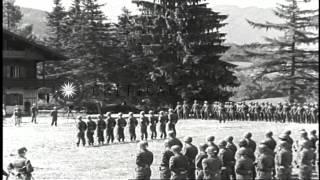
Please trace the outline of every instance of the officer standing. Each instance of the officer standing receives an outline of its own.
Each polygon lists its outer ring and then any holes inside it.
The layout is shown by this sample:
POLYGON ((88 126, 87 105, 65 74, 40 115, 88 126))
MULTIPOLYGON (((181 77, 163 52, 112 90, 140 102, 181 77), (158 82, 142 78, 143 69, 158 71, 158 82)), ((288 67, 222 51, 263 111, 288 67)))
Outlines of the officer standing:
POLYGON ((25 147, 21 147, 23 148, 18 149, 18 156, 14 161, 9 164, 8 168, 9 174, 13 175, 16 179, 27 180, 31 180, 32 178, 32 174, 31 174, 34 170, 31 164, 30 160, 27 159, 26 156, 27 149, 25 147))
POLYGON ((277 179, 282 180, 289 180, 291 179, 292 165, 291 166, 293 157, 291 149, 291 145, 287 142, 286 141, 282 141, 279 145, 279 148, 275 156, 276 171, 276 175, 277 179))
POLYGON ((155 139, 157 138, 157 134, 156 125, 158 123, 158 119, 155 115, 154 117, 154 113, 151 109, 149 112, 150 131, 151 131, 151 139, 155 139))
POLYGON ((183 102, 182 109, 183 115, 183 119, 188 119, 189 118, 190 108, 190 107, 186 100, 183 102))
POLYGON ((175 126, 178 121, 178 117, 176 113, 173 113, 175 112, 171 109, 169 109, 168 120, 168 130, 170 131, 172 130, 176 135, 176 130, 175 126))
POLYGON ((114 137, 114 129, 116 125, 116 123, 117 123, 115 119, 111 117, 111 113, 109 112, 107 112, 106 115, 107 119, 106 117, 106 134, 107 144, 111 143, 109 142, 113 143, 115 138, 114 137))
POLYGON ((97 129, 97 134, 99 146, 100 145, 104 143, 104 131, 106 128, 106 123, 103 119, 102 115, 100 115, 98 116, 97 129))
POLYGON ((129 121, 129 131, 131 143, 132 141, 136 141, 136 127, 138 124, 138 123, 137 119, 133 116, 133 112, 129 112, 128 123, 129 121))
POLYGON ((274 166, 274 159, 273 154, 270 153, 271 150, 264 144, 260 144, 258 148, 259 156, 258 156, 256 161, 257 171, 257 179, 270 180, 271 180, 273 176, 272 174, 274 166))
POLYGON ((141 140, 145 140, 143 139, 147 140, 148 139, 147 126, 149 125, 149 121, 147 117, 145 117, 145 113, 146 112, 142 111, 140 113, 140 120, 141 136, 141 140))
POLYGON ((192 137, 185 137, 184 140, 185 144, 183 152, 183 155, 188 159, 189 165, 188 175, 188 179, 195 179, 195 159, 198 153, 198 151, 197 147, 192 144, 192 137))
MULTIPOLYGON (((237 151, 237 147, 236 146, 233 142, 233 138, 234 137, 230 136, 226 139, 227 143, 226 148, 230 150, 231 150, 232 154, 232 158, 235 159, 235 155, 237 151)), ((235 169, 235 165, 234 163, 232 167, 231 165, 231 170, 232 168, 231 173, 232 179, 235 180, 236 178, 235 171, 234 167, 235 169)))
POLYGON ((170 148, 175 145, 177 145, 181 147, 182 149, 183 145, 182 143, 177 137, 176 139, 176 135, 173 131, 169 131, 168 133, 169 137, 168 142, 170 148))
POLYGON ((160 172, 160 179, 163 180, 169 180, 171 176, 171 172, 169 168, 169 161, 172 156, 174 156, 173 152, 170 149, 169 144, 167 139, 164 144, 165 148, 165 150, 162 154, 162 156, 161 163, 159 168, 160 172))
POLYGON ((244 138, 247 142, 248 148, 251 148, 254 153, 256 149, 256 144, 254 140, 250 139, 252 138, 252 133, 249 132, 245 134, 244 138))
POLYGON ((179 103, 181 102, 177 102, 177 107, 176 105, 175 112, 177 113, 178 119, 182 119, 183 115, 183 108, 181 104, 179 103))
POLYGON ((37 121, 36 123, 36 118, 38 111, 37 107, 35 103, 34 102, 31 108, 31 122, 34 122, 36 125, 37 121))
POLYGON ((57 124, 58 112, 56 107, 53 107, 53 111, 51 111, 51 114, 50 114, 52 118, 52 121, 51 126, 53 126, 53 125, 57 126, 57 124))
POLYGON ((301 151, 298 152, 298 157, 299 173, 299 179, 304 180, 311 180, 312 178, 312 161, 314 160, 315 154, 311 149, 310 147, 310 143, 309 141, 305 141, 300 145, 301 151))
POLYGON ((166 123, 168 122, 168 118, 164 113, 163 111, 160 111, 159 114, 160 130, 160 138, 164 138, 164 140, 167 136, 166 129, 166 123))
POLYGON ((236 159, 235 172, 236 170, 236 179, 239 180, 250 180, 254 178, 253 174, 254 164, 253 166, 254 161, 250 158, 249 157, 247 150, 245 149, 240 148, 238 152, 237 153, 239 157, 240 158, 236 159))
POLYGON ((117 124, 118 142, 121 143, 119 142, 124 142, 125 138, 124 131, 124 129, 127 124, 126 120, 122 117, 122 113, 119 113, 118 115, 118 119, 116 120, 117 124))
POLYGON ((206 150, 208 157, 202 160, 202 164, 204 173, 204 179, 217 180, 221 180, 221 172, 222 164, 221 160, 217 157, 218 151, 216 148, 211 146, 212 147, 208 147, 206 150))
POLYGON ((235 163, 235 159, 233 153, 233 151, 227 148, 226 149, 227 142, 223 140, 219 144, 219 148, 220 148, 218 156, 222 163, 221 174, 221 179, 224 180, 230 180, 232 175, 232 171, 234 167, 235 163))
POLYGON ((151 170, 150 166, 152 165, 153 161, 153 153, 151 152, 147 149, 148 145, 148 142, 144 141, 140 141, 142 142, 139 142, 139 146, 140 150, 136 157, 136 166, 137 164, 136 173, 136 179, 150 180, 151 174, 151 170))
POLYGON ((97 127, 97 126, 96 122, 93 121, 91 117, 92 116, 88 116, 87 128, 88 128, 87 132, 88 144, 93 146, 94 142, 94 133, 97 127))
POLYGON ((181 152, 182 148, 178 145, 175 145, 171 147, 171 149, 174 154, 175 155, 171 157, 169 161, 169 168, 171 172, 171 180, 180 180, 187 179, 188 172, 189 166, 188 160, 181 152))
POLYGON ((203 159, 207 158, 206 150, 208 146, 207 144, 203 143, 202 142, 199 146, 199 153, 196 157, 195 161, 196 171, 195 170, 196 178, 194 179, 199 180, 203 180, 204 176, 203 172, 202 161, 203 159))
POLYGON ((87 124, 82 120, 82 116, 80 116, 76 119, 78 119, 77 127, 78 131, 77 136, 78 140, 76 144, 77 144, 78 148, 81 140, 82 141, 82 145, 85 146, 85 132, 87 128, 87 124))

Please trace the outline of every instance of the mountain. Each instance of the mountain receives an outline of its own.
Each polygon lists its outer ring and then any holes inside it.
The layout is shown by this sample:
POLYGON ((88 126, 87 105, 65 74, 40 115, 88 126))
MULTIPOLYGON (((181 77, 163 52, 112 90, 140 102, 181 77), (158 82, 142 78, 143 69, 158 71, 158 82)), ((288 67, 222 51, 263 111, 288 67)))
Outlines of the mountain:
MULTIPOLYGON (((263 22, 267 21, 274 22, 280 22, 279 18, 273 14, 272 9, 267 9, 254 7, 250 7, 242 8, 235 6, 212 6, 211 8, 215 11, 220 12, 224 14, 229 16, 226 20, 227 25, 221 29, 221 32, 227 33, 226 40, 227 43, 233 43, 240 44, 256 42, 262 42, 264 36, 275 37, 281 35, 281 32, 272 30, 266 31, 264 30, 254 29, 246 22, 246 18, 247 19, 258 22, 263 22)), ((21 10, 24 15, 22 19, 23 23, 33 24, 34 28, 34 32, 37 36, 44 37, 47 31, 46 26, 46 12, 40 10, 22 7, 21 10)))

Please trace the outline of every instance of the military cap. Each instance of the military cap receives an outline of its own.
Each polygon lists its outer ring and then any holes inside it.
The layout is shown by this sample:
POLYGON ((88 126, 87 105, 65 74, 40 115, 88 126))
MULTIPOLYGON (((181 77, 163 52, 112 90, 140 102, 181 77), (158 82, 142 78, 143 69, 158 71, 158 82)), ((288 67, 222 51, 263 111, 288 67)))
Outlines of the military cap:
POLYGON ((171 131, 171 129, 168 133, 169 136, 171 137, 175 135, 174 131, 171 131))
POLYGON ((260 153, 264 153, 268 151, 268 146, 267 146, 264 144, 260 144, 258 147, 259 154, 260 153))
POLYGON ((306 137, 308 135, 306 131, 300 131, 300 136, 302 137, 306 137))
POLYGON ((268 143, 268 140, 262 140, 260 143, 260 144, 265 145, 269 144, 268 143))
POLYGON ((150 109, 149 114, 153 114, 153 111, 151 110, 150 109))
POLYGON ((268 131, 266 134, 267 137, 271 137, 273 134, 273 132, 272 131, 268 131))
POLYGON ((239 145, 240 147, 247 146, 248 145, 246 140, 242 139, 241 141, 240 139, 239 145))
POLYGON ((243 156, 248 156, 248 153, 246 149, 239 149, 239 151, 237 153, 238 155, 243 156))
POLYGON ((146 113, 143 111, 140 112, 141 115, 146 113))
POLYGON ((206 148, 206 152, 209 154, 215 154, 219 151, 218 150, 216 147, 212 146, 209 146, 211 147, 206 148))
POLYGON ((316 130, 312 130, 310 133, 313 135, 315 135, 317 131, 316 130))
POLYGON ((181 152, 181 147, 179 145, 175 145, 171 147, 171 149, 172 151, 177 153, 181 152))
POLYGON ((190 143, 192 142, 192 137, 187 136, 186 138, 185 136, 183 140, 185 141, 183 142, 190 143))
POLYGON ((224 140, 223 140, 219 142, 219 147, 225 147, 227 144, 228 143, 224 140))
POLYGON ((18 150, 18 154, 21 154, 27 152, 27 148, 25 147, 20 148, 18 150))
POLYGON ((215 137, 213 136, 209 136, 208 138, 207 136, 207 141, 211 141, 210 142, 215 140, 215 137))
POLYGON ((288 142, 284 141, 280 141, 279 146, 281 148, 289 149, 290 148, 290 144, 288 142))
POLYGON ((204 143, 202 143, 199 145, 199 149, 203 151, 208 147, 208 145, 204 143))
POLYGON ((249 133, 246 133, 244 137, 247 138, 251 138, 252 137, 252 133, 251 132, 247 132, 249 133))
POLYGON ((80 115, 76 117, 78 118, 76 119, 81 120, 82 118, 82 116, 80 115))
POLYGON ((283 133, 279 135, 279 139, 284 140, 286 140, 284 141, 288 140, 288 134, 283 133))
POLYGON ((290 132, 292 131, 288 130, 284 132, 284 134, 289 135, 292 133, 290 132))
POLYGON ((226 138, 227 143, 228 142, 232 142, 233 140, 233 136, 230 136, 226 138))
POLYGON ((143 141, 139 142, 139 147, 142 148, 146 148, 148 146, 148 142, 146 141, 143 141))

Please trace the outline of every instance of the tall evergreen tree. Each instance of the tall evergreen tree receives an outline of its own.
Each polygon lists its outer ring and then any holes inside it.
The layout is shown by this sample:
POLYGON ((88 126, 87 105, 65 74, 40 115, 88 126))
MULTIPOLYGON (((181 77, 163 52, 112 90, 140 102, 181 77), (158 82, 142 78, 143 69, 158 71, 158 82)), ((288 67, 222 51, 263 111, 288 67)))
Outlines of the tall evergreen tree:
POLYGON ((317 44, 319 36, 317 31, 318 27, 318 23, 314 21, 314 17, 318 17, 318 9, 310 10, 306 10, 299 7, 300 3, 307 3, 311 1, 286 0, 287 4, 278 4, 274 11, 275 15, 282 19, 284 23, 273 23, 271 22, 259 23, 248 20, 246 21, 255 28, 273 29, 285 32, 283 36, 276 38, 265 38, 267 43, 263 44, 257 44, 250 46, 250 50, 247 50, 245 56, 263 59, 263 61, 258 61, 253 65, 256 69, 256 77, 258 78, 266 76, 269 76, 273 81, 278 83, 278 87, 287 93, 290 102, 297 101, 304 101, 305 97, 312 96, 312 93, 318 94, 319 70, 318 50, 317 47, 311 47, 317 44))
POLYGON ((3 6, 3 10, 2 8, 3 14, 3 28, 5 28, 11 31, 16 31, 18 28, 20 22, 23 16, 20 10, 20 7, 15 5, 15 0, 5 0, 2 2, 3 6))

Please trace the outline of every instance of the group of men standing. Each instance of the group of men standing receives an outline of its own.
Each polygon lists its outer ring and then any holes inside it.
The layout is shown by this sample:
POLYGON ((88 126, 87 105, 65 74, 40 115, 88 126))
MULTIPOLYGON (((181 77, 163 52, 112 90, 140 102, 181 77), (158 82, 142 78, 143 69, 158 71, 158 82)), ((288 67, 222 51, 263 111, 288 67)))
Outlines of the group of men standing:
POLYGON ((130 141, 133 142, 137 140, 136 129, 139 124, 140 126, 140 130, 141 140, 147 140, 149 136, 148 131, 148 126, 151 132, 150 138, 155 140, 158 136, 157 129, 161 130, 160 131, 160 139, 166 139, 167 135, 167 129, 172 131, 176 134, 176 130, 175 126, 178 121, 178 117, 176 113, 170 108, 168 114, 162 111, 160 111, 158 116, 155 116, 154 111, 150 111, 147 117, 145 112, 141 110, 139 118, 136 118, 132 112, 129 113, 127 118, 124 118, 122 113, 119 113, 117 118, 111 117, 111 112, 106 112, 105 117, 99 114, 97 122, 93 121, 91 116, 88 116, 88 121, 84 122, 81 116, 78 117, 77 129, 78 131, 77 135, 78 139, 77 144, 78 147, 81 141, 84 147, 86 143, 85 138, 85 133, 86 131, 87 140, 89 145, 94 145, 94 133, 96 132, 97 136, 98 144, 101 145, 105 143, 109 144, 114 142, 115 138, 114 133, 116 129, 117 134, 117 138, 118 142, 125 142, 125 127, 128 127, 128 131, 130 136, 130 141))
MULTIPOLYGON (((211 136, 207 138, 207 142, 199 145, 199 148, 192 144, 192 137, 184 137, 184 144, 178 139, 172 131, 169 132, 169 137, 164 144, 164 149, 159 169, 160 171, 160 179, 182 180, 183 179, 189 180, 193 179, 200 180, 254 180, 269 180, 273 179, 284 180, 288 180, 292 179, 292 167, 298 168, 298 179, 305 180, 312 180, 312 173, 315 168, 319 174, 319 141, 315 130, 311 132, 310 137, 305 130, 300 130, 300 139, 294 143, 293 139, 290 137, 291 131, 287 131, 280 134, 278 143, 273 137, 273 133, 270 131, 265 134, 265 139, 258 144, 253 140, 251 133, 246 133, 244 137, 239 143, 238 148, 233 142, 233 136, 228 137, 217 145, 214 143, 215 137, 211 136), (294 151, 297 155, 296 158, 293 158, 294 151)), ((136 157, 136 179, 141 179, 148 180, 151 176, 151 166, 153 162, 153 153, 147 149, 148 144, 145 140, 139 143, 140 150, 136 157)))
POLYGON ((319 114, 318 103, 309 104, 307 103, 303 104, 293 103, 283 103, 279 102, 277 105, 267 102, 257 103, 259 102, 252 102, 248 103, 244 102, 218 102, 216 101, 211 104, 208 103, 208 101, 204 101, 203 105, 200 105, 196 99, 191 106, 185 100, 183 103, 177 102, 175 109, 179 119, 186 119, 191 118, 200 119, 217 119, 221 122, 236 120, 240 120, 243 121, 247 120, 254 121, 265 121, 284 122, 307 123, 318 123, 319 114))

